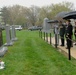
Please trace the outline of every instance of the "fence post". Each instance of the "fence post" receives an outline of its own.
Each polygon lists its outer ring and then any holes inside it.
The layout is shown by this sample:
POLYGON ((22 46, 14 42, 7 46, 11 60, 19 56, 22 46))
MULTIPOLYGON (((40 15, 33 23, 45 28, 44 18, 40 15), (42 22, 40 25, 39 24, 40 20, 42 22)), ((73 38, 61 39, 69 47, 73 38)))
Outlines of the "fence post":
POLYGON ((69 46, 68 51, 68 59, 71 60, 70 48, 69 46))
POLYGON ((39 31, 39 38, 40 36, 40 29, 39 31))
POLYGON ((55 46, 57 49, 57 34, 55 34, 55 46))
POLYGON ((48 43, 48 33, 46 31, 46 40, 48 43))
POLYGON ((42 30, 41 32, 41 39, 42 37, 42 30))
POLYGON ((44 33, 44 41, 45 39, 45 31, 44 33))
POLYGON ((50 34, 50 45, 51 43, 51 32, 50 34))

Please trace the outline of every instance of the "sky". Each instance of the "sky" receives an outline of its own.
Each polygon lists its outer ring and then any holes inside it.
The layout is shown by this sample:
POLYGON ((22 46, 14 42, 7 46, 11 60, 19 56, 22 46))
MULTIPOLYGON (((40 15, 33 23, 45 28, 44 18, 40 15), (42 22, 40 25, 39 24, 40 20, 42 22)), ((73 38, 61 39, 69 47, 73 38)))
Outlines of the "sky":
POLYGON ((66 1, 74 3, 75 8, 76 10, 76 0, 0 0, 0 8, 2 8, 4 6, 11 6, 16 4, 24 6, 29 7, 32 5, 35 5, 40 7, 48 5, 51 5, 53 2, 53 4, 60 3, 64 1, 66 1))

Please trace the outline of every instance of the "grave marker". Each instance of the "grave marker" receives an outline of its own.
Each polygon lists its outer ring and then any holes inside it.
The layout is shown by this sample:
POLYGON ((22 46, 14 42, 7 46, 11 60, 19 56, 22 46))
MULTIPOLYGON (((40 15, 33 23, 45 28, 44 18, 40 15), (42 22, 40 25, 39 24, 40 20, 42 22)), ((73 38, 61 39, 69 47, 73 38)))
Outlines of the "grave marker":
MULTIPOLYGON (((48 41, 48 33, 52 34, 51 33, 51 32, 50 28, 51 30, 51 25, 48 23, 49 19, 48 18, 44 18, 43 27, 42 32, 44 32, 44 41, 46 38, 47 43, 48 41)), ((51 40, 50 39, 50 41, 51 41, 51 40)))
POLYGON ((45 32, 49 33, 50 31, 51 25, 48 23, 49 19, 48 18, 44 18, 43 27, 42 31, 45 32))
POLYGON ((11 35, 10 26, 8 25, 7 24, 5 28, 6 32, 6 41, 5 45, 8 46, 14 45, 13 44, 13 43, 11 39, 11 35))
POLYGON ((11 33, 11 37, 12 41, 16 41, 17 40, 16 36, 16 32, 15 27, 16 26, 12 25, 11 33))
POLYGON ((1 27, 0 29, 0 56, 2 56, 6 53, 7 49, 7 47, 4 47, 3 42, 2 31, 1 27))

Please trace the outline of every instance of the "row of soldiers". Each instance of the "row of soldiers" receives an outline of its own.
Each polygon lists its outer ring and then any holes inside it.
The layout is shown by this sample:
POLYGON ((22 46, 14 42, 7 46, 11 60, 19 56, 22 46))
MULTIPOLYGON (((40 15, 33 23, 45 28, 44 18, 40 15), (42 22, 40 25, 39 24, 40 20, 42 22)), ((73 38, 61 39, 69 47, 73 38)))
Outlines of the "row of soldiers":
MULTIPOLYGON (((61 40, 61 46, 64 46, 64 38, 66 37, 67 46, 66 49, 73 47, 73 39, 72 41, 73 37, 73 27, 70 20, 66 20, 65 25, 61 22, 63 21, 59 21, 59 33, 61 40)), ((75 23, 74 31, 75 41, 75 46, 76 44, 76 21, 75 23)))

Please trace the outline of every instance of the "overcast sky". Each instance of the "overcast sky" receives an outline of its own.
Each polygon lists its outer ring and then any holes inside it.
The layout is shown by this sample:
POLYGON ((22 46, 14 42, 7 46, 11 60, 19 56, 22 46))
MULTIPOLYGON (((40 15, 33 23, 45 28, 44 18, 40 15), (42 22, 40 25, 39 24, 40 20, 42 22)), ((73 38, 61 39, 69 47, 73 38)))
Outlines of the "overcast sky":
POLYGON ((59 3, 63 1, 66 1, 74 3, 75 7, 76 10, 76 0, 0 0, 0 8, 4 6, 6 6, 18 4, 23 6, 30 7, 32 5, 40 6, 41 7, 42 6, 49 5, 53 3, 54 4, 59 3))

